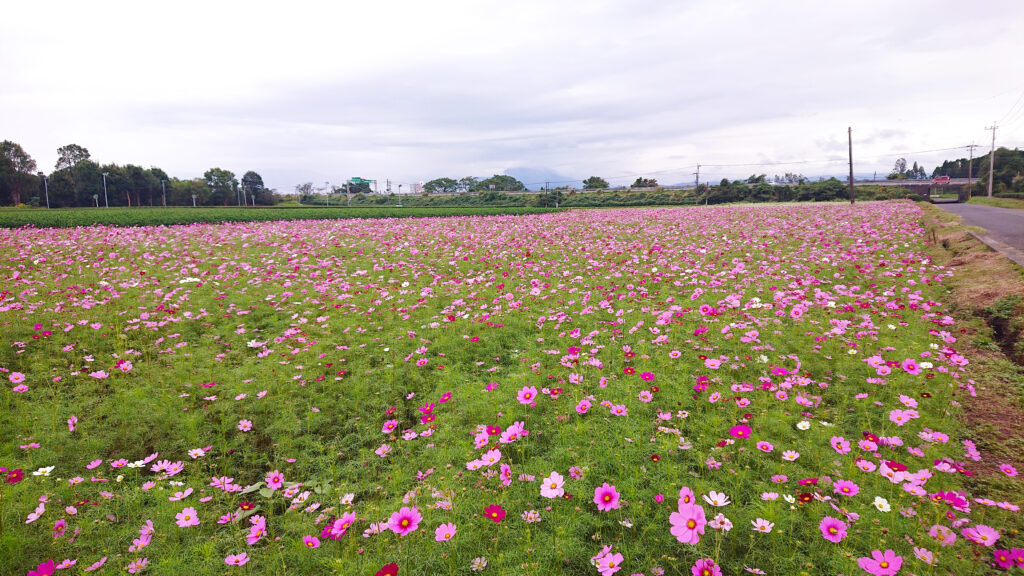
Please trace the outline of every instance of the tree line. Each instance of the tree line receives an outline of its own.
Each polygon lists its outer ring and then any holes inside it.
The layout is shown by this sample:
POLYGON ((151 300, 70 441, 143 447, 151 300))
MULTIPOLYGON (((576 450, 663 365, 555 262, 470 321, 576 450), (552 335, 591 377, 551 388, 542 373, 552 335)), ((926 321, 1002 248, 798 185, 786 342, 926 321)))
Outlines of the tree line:
POLYGON ((258 172, 248 171, 239 180, 232 171, 214 167, 206 171, 202 178, 182 179, 171 177, 162 169, 155 167, 145 168, 131 164, 99 164, 92 159, 88 149, 74 143, 58 148, 58 159, 52 172, 47 174, 37 170, 37 163, 19 144, 5 139, 0 145, 0 205, 20 205, 60 207, 141 206, 193 206, 274 205, 281 199, 274 191, 267 188, 258 172))

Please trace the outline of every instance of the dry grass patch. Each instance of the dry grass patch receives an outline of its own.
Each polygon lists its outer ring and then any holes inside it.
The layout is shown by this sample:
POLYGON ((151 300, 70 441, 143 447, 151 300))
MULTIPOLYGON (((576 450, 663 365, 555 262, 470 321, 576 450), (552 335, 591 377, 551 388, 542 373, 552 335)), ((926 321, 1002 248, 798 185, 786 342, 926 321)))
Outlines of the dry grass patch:
POLYGON ((959 323, 967 332, 958 344, 972 360, 971 375, 975 383, 976 397, 963 397, 964 420, 982 455, 982 460, 972 465, 977 483, 1010 497, 1019 496, 1016 486, 998 469, 999 464, 1009 463, 1024 473, 1024 270, 1002 255, 991 250, 971 235, 957 216, 921 202, 924 213, 923 222, 932 245, 929 250, 935 261, 953 269, 954 277, 946 281, 959 323))

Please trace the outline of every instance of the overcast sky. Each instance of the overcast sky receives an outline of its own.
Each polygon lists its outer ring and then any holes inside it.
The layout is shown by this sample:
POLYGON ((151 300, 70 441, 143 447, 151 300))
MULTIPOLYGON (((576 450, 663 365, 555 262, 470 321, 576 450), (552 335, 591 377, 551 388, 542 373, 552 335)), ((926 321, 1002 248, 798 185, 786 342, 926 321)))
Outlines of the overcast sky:
POLYGON ((900 155, 931 168, 941 159, 967 156, 967 149, 907 154, 991 142, 986 127, 998 120, 997 146, 1024 147, 1024 2, 1019 0, 953 1, 671 1, 665 0, 357 2, 135 2, 18 2, 5 5, 0 23, 0 138, 19 142, 47 173, 53 169, 57 148, 71 142, 87 147, 96 162, 156 166, 179 178, 194 178, 215 165, 241 174, 256 169, 268 184, 285 192, 304 181, 339 183, 353 175, 404 184, 440 177, 484 176, 525 167, 575 179, 595 175, 623 185, 642 175, 667 183, 690 181, 699 161, 702 181, 760 173, 845 174, 848 126, 852 126, 856 174, 887 173, 900 155), (788 162, 796 164, 718 167, 710 165, 788 162))

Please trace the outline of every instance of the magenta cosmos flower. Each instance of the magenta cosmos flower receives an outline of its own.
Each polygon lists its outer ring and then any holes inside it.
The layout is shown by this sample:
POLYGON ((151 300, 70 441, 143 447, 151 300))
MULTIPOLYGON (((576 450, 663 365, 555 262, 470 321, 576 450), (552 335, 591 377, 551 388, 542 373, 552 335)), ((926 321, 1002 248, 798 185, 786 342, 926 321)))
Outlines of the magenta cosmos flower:
POLYGON ((390 516, 387 527, 400 536, 404 536, 416 530, 422 517, 417 508, 402 507, 401 509, 390 516))
POLYGON ((871 558, 865 557, 858 558, 857 563, 864 570, 873 576, 893 576, 898 572, 902 565, 903 559, 892 550, 888 549, 884 552, 877 550, 871 551, 871 558))
POLYGON ((834 543, 838 543, 844 539, 847 535, 847 524, 834 517, 827 516, 822 519, 819 525, 820 530, 823 538, 834 543))
POLYGON ((740 424, 742 425, 733 426, 729 431, 729 434, 736 438, 750 438, 751 428, 747 425, 740 424))
POLYGON ((267 487, 272 490, 276 490, 282 487, 284 481, 284 477, 282 473, 277 470, 274 470, 268 474, 268 475, 265 479, 267 487))
POLYGON ((692 576, 721 576, 722 572, 712 558, 703 558, 696 562, 691 569, 692 576))
POLYGON ((321 544, 320 540, 316 536, 310 535, 305 535, 302 540, 305 546, 311 549, 319 547, 321 544))
POLYGON ((233 555, 228 555, 225 559, 225 563, 229 565, 240 566, 246 564, 249 560, 249 558, 245 552, 239 554, 233 555))
POLYGON ((705 532, 706 519, 704 511, 702 507, 698 505, 689 505, 680 503, 678 512, 674 513, 670 515, 670 522, 672 527, 670 533, 677 538, 678 542, 694 545, 698 544, 700 540, 700 536, 705 532))
POLYGON ((605 482, 602 486, 595 488, 593 501, 597 506, 599 511, 606 511, 619 508, 619 500, 620 496, 615 487, 605 482))

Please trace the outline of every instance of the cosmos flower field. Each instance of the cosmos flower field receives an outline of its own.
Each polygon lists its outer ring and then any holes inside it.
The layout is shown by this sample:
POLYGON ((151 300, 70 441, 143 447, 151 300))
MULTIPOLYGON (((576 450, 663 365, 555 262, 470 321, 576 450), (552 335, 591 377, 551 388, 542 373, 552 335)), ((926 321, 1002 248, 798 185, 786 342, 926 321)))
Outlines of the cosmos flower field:
POLYGON ((0 558, 3 574, 560 574, 599 575, 987 574, 1024 567, 1021 538, 1003 528, 1022 502, 997 501, 967 488, 978 453, 958 418, 959 400, 973 394, 972 367, 944 298, 943 280, 951 273, 928 260, 918 210, 911 202, 566 212, 525 216, 243 223, 162 227, 0 230, 0 334, 0 407, 0 558))

